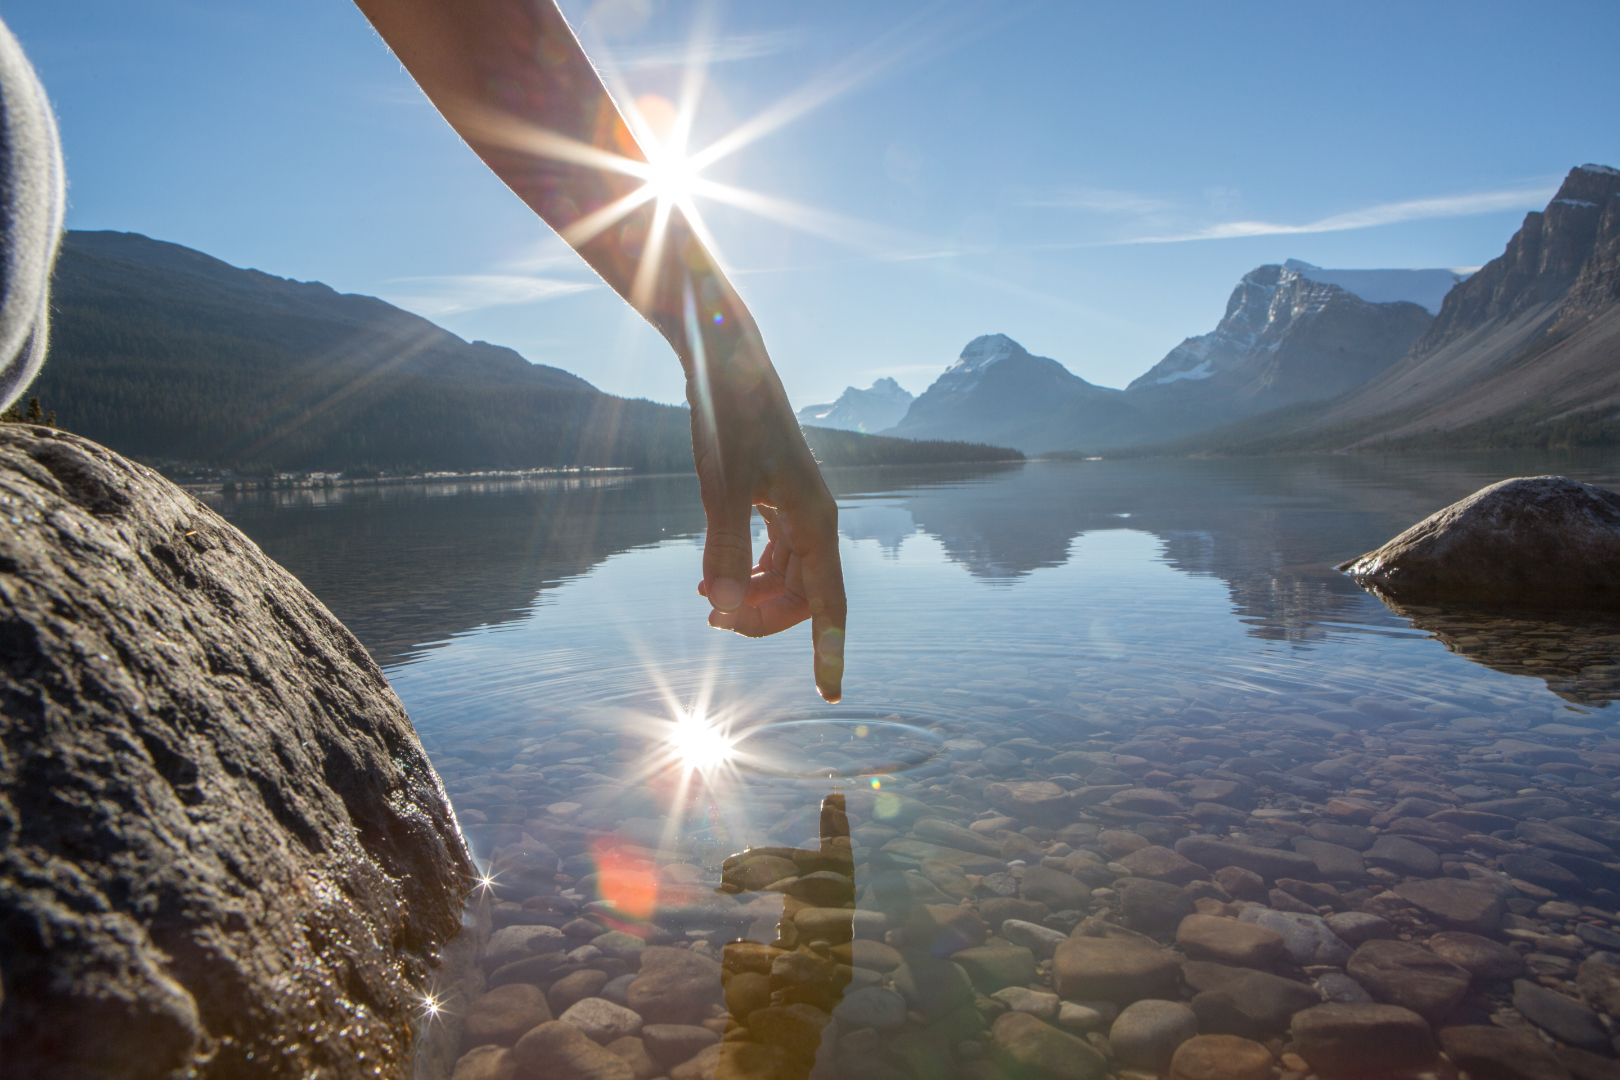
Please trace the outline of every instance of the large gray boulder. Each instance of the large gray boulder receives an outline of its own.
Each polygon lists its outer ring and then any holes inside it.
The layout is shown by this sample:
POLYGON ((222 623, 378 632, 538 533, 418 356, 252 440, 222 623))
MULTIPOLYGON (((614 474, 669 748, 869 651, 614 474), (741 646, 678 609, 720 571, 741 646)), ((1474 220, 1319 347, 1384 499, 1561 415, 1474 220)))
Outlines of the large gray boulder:
POLYGON ((1620 494, 1558 476, 1511 479, 1491 485, 1419 522, 1378 549, 1339 566, 1366 587, 1393 600, 1411 602, 1461 601, 1544 607, 1620 608, 1620 494))
POLYGON ((6 1076, 15 1078, 404 1076, 435 952, 459 930, 471 865, 445 795, 403 708, 362 646, 310 593, 234 528, 157 474, 86 440, 45 428, 0 424, 0 888, 0 1039, 6 1076))

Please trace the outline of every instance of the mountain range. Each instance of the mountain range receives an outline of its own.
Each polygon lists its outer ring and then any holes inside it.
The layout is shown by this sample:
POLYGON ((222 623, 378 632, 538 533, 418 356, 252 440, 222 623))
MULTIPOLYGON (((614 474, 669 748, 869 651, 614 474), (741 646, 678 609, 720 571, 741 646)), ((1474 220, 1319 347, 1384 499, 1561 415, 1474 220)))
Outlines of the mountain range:
POLYGON ((1419 446, 1545 445, 1559 439, 1620 440, 1620 170, 1590 164, 1572 169, 1546 210, 1530 213, 1502 255, 1473 274, 1458 270, 1327 270, 1296 260, 1260 267, 1243 276, 1213 332, 1187 339, 1122 391, 1094 385, 999 333, 974 339, 887 433, 911 437, 980 439, 1007 443, 1030 453, 1119 451, 1236 452, 1419 446))
MULTIPOLYGON (((687 409, 608 395, 570 372, 530 362, 511 349, 464 339, 375 297, 338 293, 322 283, 294 281, 235 267, 191 249, 130 233, 70 231, 65 235, 55 272, 51 354, 29 394, 38 395, 63 426, 140 460, 184 471, 398 473, 616 465, 644 472, 689 472, 693 466, 687 409)), ((1019 457, 1006 449, 930 443, 806 428, 812 448, 826 465, 995 460, 1019 457)))
POLYGON ((900 386, 893 378, 878 378, 870 388, 864 390, 849 386, 835 402, 808 406, 800 409, 797 415, 802 424, 821 427, 864 432, 875 432, 892 427, 904 417, 913 399, 913 395, 900 386))

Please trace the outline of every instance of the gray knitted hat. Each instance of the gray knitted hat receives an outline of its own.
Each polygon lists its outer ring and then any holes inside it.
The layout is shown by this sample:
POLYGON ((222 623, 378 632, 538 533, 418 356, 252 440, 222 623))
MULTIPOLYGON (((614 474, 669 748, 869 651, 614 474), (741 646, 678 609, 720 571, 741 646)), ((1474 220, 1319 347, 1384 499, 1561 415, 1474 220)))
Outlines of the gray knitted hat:
POLYGON ((0 409, 12 405, 36 376, 45 357, 49 323, 49 289, 51 270, 62 231, 65 197, 64 171, 54 117, 43 89, 15 37, 0 22, 0 409))

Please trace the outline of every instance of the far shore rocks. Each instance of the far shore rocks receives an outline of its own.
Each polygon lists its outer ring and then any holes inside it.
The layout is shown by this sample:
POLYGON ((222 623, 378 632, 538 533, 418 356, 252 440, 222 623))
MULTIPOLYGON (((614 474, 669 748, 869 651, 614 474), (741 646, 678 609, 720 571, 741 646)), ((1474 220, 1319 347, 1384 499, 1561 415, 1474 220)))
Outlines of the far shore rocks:
MULTIPOLYGON (((360 643, 298 582, 232 526, 155 473, 86 440, 46 428, 0 425, 0 751, 0 1062, 6 1076, 368 1077, 409 1075, 435 954, 460 930, 472 866, 446 796, 400 702, 360 643)), ((532 986, 507 988, 482 1012, 476 1038, 510 1046, 549 1015, 544 998, 532 986)), ((471 967, 459 991, 476 998, 481 976, 471 967)))
POLYGON ((1559 476, 1509 479, 1483 489, 1419 522, 1381 547, 1339 567, 1367 587, 1396 601, 1414 603, 1455 601, 1533 607, 1620 609, 1620 494, 1559 476))

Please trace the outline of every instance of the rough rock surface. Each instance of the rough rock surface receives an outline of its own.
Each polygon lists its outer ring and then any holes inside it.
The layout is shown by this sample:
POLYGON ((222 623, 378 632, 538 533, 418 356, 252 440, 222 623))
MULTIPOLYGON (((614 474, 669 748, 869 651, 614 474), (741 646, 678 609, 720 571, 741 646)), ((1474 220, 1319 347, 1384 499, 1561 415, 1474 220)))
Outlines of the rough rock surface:
POLYGON ((1381 547, 1341 566, 1362 584, 1399 601, 1464 601, 1539 606, 1620 608, 1620 494, 1555 475, 1506 480, 1483 489, 1419 522, 1381 547))
POLYGON ((0 426, 0 493, 10 522, 0 538, 0 947, 6 989, 0 1031, 9 1076, 284 1076, 360 1077, 405 1067, 431 955, 461 927, 462 897, 472 868, 444 793, 399 701, 363 647, 302 585, 229 524, 156 474, 86 440, 46 428, 0 426))

